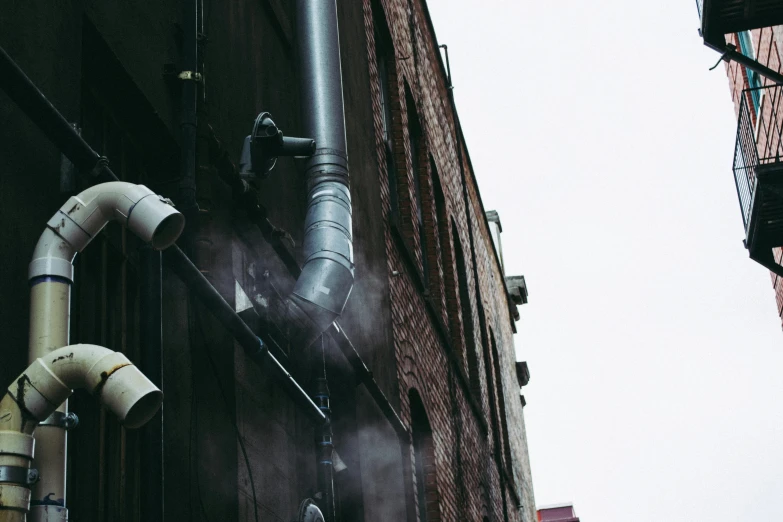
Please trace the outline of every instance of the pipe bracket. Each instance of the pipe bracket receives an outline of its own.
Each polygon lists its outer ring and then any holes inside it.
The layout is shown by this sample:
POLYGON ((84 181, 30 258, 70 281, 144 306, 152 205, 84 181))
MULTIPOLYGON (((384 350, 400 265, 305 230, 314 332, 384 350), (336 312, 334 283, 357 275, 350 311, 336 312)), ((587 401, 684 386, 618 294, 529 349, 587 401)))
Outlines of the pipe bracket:
POLYGON ((9 483, 27 485, 27 486, 32 485, 39 481, 39 473, 37 469, 18 466, 14 466, 0 465, 0 483, 9 483))
POLYGON ((60 411, 55 411, 46 419, 38 424, 38 426, 52 426, 61 428, 65 430, 69 430, 78 426, 79 422, 78 416, 72 412, 65 413, 60 411))

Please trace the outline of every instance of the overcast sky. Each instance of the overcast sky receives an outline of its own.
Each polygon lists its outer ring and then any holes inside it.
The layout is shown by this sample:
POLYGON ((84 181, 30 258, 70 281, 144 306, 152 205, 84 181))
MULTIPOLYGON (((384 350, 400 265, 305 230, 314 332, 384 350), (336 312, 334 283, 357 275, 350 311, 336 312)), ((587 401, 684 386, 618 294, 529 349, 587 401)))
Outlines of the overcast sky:
POLYGON ((522 308, 516 344, 518 358, 529 361, 531 376, 525 413, 537 505, 572 501, 582 522, 622 522, 783 520, 780 501, 783 484, 783 337, 768 273, 749 258, 742 244, 744 233, 731 171, 736 125, 724 67, 707 72, 720 56, 703 45, 697 33, 699 22, 694 0, 644 1, 428 0, 438 39, 449 46, 457 105, 486 208, 499 210, 504 229, 502 238, 507 274, 525 274, 531 302, 522 308))

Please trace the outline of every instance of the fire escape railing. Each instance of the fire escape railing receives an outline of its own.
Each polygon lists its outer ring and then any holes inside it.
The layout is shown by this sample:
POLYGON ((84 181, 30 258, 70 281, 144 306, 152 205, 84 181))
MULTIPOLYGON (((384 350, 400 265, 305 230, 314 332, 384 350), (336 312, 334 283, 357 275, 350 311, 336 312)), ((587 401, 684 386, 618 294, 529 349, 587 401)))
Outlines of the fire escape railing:
POLYGON ((742 91, 739 111, 733 168, 736 187, 744 224, 746 232, 750 222, 757 185, 757 167, 779 162, 783 148, 783 89, 779 84, 763 87, 746 89, 742 91))

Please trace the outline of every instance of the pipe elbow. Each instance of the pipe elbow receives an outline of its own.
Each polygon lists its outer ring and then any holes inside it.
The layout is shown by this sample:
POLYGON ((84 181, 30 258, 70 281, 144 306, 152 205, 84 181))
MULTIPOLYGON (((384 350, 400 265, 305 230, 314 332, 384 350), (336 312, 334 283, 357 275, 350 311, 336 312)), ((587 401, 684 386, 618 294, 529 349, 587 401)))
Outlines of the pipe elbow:
POLYGON ((47 223, 47 227, 38 242, 29 269, 29 277, 54 276, 73 280, 72 262, 77 252, 81 252, 109 221, 118 221, 144 241, 150 243, 155 249, 162 250, 174 243, 184 228, 184 217, 174 208, 170 201, 154 193, 145 186, 122 182, 108 182, 90 187, 78 195, 71 197, 47 223))
POLYGON ((56 349, 44 358, 37 358, 8 388, 8 392, 22 408, 37 421, 43 421, 78 388, 85 389, 98 398, 99 402, 114 413, 123 425, 129 428, 138 428, 150 420, 161 406, 163 393, 122 354, 97 345, 78 344, 56 349))

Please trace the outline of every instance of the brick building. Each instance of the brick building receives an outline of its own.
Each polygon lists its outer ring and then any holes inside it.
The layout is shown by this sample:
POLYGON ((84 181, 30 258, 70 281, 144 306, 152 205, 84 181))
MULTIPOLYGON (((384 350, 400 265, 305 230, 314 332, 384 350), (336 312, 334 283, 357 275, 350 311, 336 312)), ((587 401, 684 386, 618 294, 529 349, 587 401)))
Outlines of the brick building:
MULTIPOLYGON (((9 5, 0 18, 0 44, 121 180, 144 184, 178 204, 193 187, 199 209, 182 208, 189 220, 180 243, 200 271, 314 401, 328 390, 330 396, 335 520, 494 520, 533 522, 536 517, 520 389, 530 379, 526 363, 516 361, 513 339, 519 306, 528 300, 523 276, 506 276, 499 252, 500 217, 485 212, 450 90, 450 80, 424 0, 336 1, 352 212, 355 280, 340 318, 310 345, 286 321, 286 301, 305 263, 306 160, 280 157, 268 178, 240 172, 240 150, 258 112, 269 111, 286 136, 303 136, 307 117, 299 85, 302 23, 294 0, 263 0, 228 4, 174 0, 114 3, 95 1, 50 3, 37 0, 9 5), (187 129, 182 84, 192 81, 198 88, 194 188, 183 173, 187 129), (190 4, 198 31, 196 68, 186 66, 190 4)), ((279 384, 268 364, 253 364, 237 339, 167 263, 163 271, 158 333, 162 331, 162 353, 150 353, 148 324, 157 320, 145 297, 150 254, 132 234, 112 222, 77 259, 71 306, 71 343, 91 342, 124 352, 146 372, 160 372, 165 413, 139 432, 126 430, 79 391, 70 404, 82 421, 69 435, 67 508, 73 521, 192 520, 291 520, 303 499, 311 497, 323 508, 329 501, 321 480, 323 435, 286 375, 279 384)), ((0 162, 3 172, 0 211, 9 225, 0 230, 5 264, 0 286, 3 295, 27 295, 26 273, 29 256, 49 217, 71 196, 90 185, 88 170, 69 161, 4 86, 0 84, 0 162)), ((27 299, 2 302, 0 329, 6 342, 0 375, 8 383, 25 367, 28 329, 27 299)))
POLYGON ((758 2, 750 0, 697 0, 697 7, 701 22, 700 32, 706 45, 722 53, 738 124, 733 163, 734 178, 746 233, 745 244, 751 258, 769 269, 777 303, 778 315, 783 319, 783 228, 781 217, 783 202, 779 186, 783 179, 783 164, 780 160, 783 144, 781 133, 783 129, 781 57, 783 53, 783 6, 778 2, 758 2))

